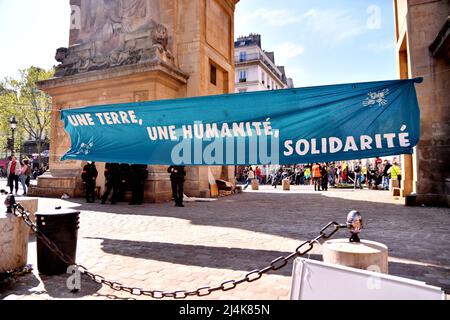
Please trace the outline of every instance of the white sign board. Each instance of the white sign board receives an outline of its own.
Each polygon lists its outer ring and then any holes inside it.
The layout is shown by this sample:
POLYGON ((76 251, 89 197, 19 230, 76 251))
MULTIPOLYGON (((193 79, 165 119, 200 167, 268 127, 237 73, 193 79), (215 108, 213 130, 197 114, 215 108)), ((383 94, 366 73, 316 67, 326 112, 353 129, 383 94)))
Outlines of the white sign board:
POLYGON ((431 286, 423 282, 376 272, 364 270, 307 259, 299 258, 294 260, 291 294, 291 300, 445 300, 446 296, 442 289, 437 287, 431 286))

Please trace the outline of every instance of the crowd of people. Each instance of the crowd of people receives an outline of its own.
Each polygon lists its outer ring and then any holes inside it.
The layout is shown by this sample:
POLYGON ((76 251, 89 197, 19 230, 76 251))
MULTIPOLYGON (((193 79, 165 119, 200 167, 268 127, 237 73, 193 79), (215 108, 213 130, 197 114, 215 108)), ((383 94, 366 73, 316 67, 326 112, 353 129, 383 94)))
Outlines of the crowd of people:
MULTIPOLYGON (((137 164, 130 164, 106 163, 104 171, 105 181, 105 190, 101 198, 101 204, 106 204, 109 198, 112 205, 125 201, 125 195, 127 191, 131 190, 131 199, 128 205, 142 205, 144 198, 144 191, 145 183, 148 174, 147 165, 137 164)), ((184 193, 183 192, 183 187, 185 180, 186 172, 184 166, 171 166, 166 170, 170 174, 170 178, 172 186, 172 194, 176 207, 184 207, 183 202, 184 193)), ((95 162, 88 161, 84 167, 81 175, 85 188, 86 203, 94 203, 96 199, 96 181, 98 174, 95 162)))
POLYGON ((237 180, 245 183, 244 190, 250 185, 252 180, 255 179, 261 184, 267 184, 271 185, 275 188, 282 183, 283 180, 288 179, 292 185, 313 185, 315 190, 320 191, 324 191, 328 190, 328 186, 352 186, 356 189, 362 189, 364 185, 371 189, 389 190, 390 180, 396 180, 400 188, 401 184, 401 169, 395 157, 392 162, 386 159, 376 158, 364 161, 361 160, 332 162, 326 163, 314 163, 298 165, 274 166, 248 166, 237 172, 237 180))

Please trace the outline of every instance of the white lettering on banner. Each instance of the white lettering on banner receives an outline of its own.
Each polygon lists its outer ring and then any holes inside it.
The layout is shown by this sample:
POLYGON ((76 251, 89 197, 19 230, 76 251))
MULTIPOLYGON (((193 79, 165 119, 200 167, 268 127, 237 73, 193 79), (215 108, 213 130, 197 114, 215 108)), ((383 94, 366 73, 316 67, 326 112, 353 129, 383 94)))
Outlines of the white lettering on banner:
MULTIPOLYGON (((248 162, 252 163, 271 164, 279 163, 279 138, 274 136, 259 136, 253 135, 246 140, 242 137, 233 137, 206 139, 182 139, 172 148, 171 157, 171 161, 175 164, 202 164, 213 165, 242 163, 248 162)), ((181 136, 183 129, 176 129, 176 135, 181 136)), ((153 131, 150 127, 147 130, 153 131)))
POLYGON ((404 132, 402 131, 406 130, 406 125, 403 125, 400 130, 403 132, 399 133, 399 142, 401 147, 409 147, 410 145, 409 138, 408 140, 409 134, 408 132, 404 132))
MULTIPOLYGON (((247 163, 278 164, 280 153, 280 141, 283 146, 282 154, 286 157, 297 156, 306 157, 310 155, 345 153, 379 149, 406 148, 411 147, 410 134, 407 130, 407 126, 403 124, 398 132, 387 132, 339 137, 334 136, 326 137, 306 137, 299 134, 296 139, 280 140, 280 136, 285 137, 281 128, 273 128, 272 121, 268 118, 264 120, 228 122, 218 122, 204 123, 200 121, 195 121, 190 124, 170 124, 154 126, 145 126, 146 133, 150 142, 165 141, 182 141, 172 148, 172 155, 173 163, 196 164, 242 164, 247 163), (209 142, 205 147, 204 142, 209 142)), ((96 129, 100 126, 134 125, 143 126, 143 120, 137 116, 134 110, 117 110, 113 112, 106 112, 88 113, 78 112, 67 115, 67 126, 79 127, 92 126, 96 129)), ((160 117, 144 121, 157 123, 161 122, 160 117)))
POLYGON ((300 156, 304 156, 308 154, 327 154, 327 148, 330 154, 336 153, 342 150, 344 152, 359 151, 388 148, 387 149, 399 147, 409 147, 411 144, 409 140, 409 132, 404 132, 406 129, 406 125, 403 125, 400 130, 403 132, 397 133, 374 134, 374 137, 367 135, 361 135, 358 140, 353 136, 349 136, 345 137, 345 142, 341 139, 337 137, 319 138, 313 138, 309 140, 305 139, 300 139, 295 142, 295 148, 293 148, 294 142, 293 140, 286 140, 284 143, 284 149, 283 153, 286 157, 291 156, 295 153, 300 156), (319 140, 320 142, 320 147, 316 145, 319 140))
POLYGON ((330 153, 334 153, 338 152, 342 149, 343 145, 341 140, 339 138, 335 137, 330 137, 329 140, 330 149, 329 147, 330 153))

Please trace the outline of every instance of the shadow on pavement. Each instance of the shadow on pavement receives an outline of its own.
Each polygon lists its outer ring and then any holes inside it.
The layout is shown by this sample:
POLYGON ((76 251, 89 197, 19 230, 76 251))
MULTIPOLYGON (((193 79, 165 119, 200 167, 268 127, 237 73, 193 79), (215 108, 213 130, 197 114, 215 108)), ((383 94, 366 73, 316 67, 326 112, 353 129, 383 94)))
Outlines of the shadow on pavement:
MULTIPOLYGON (((239 271, 250 271, 265 267, 273 260, 279 257, 288 255, 291 252, 285 252, 265 250, 244 249, 240 248, 213 247, 197 245, 191 245, 167 243, 120 240, 104 238, 89 238, 92 239, 101 239, 102 250, 110 254, 127 256, 144 259, 168 262, 181 265, 213 268, 228 269, 239 271)), ((279 269, 276 273, 281 275, 290 276, 292 272, 292 265, 279 269)))
MULTIPOLYGON (((85 204, 82 199, 71 200, 81 204, 80 210, 95 211, 129 216, 138 215, 153 217, 170 217, 187 220, 195 225, 233 228, 297 239, 310 239, 316 236, 321 228, 330 221, 345 222, 347 213, 351 210, 357 210, 361 212, 364 222, 361 238, 380 242, 388 245, 390 257, 407 259, 418 264, 392 263, 390 274, 423 280, 430 284, 442 287, 449 291, 450 267, 450 212, 449 208, 409 207, 389 203, 348 199, 329 194, 325 195, 312 193, 263 193, 251 192, 223 198, 213 202, 187 202, 185 208, 173 207, 172 203, 160 204, 145 204, 141 206, 115 205, 85 204), (436 267, 423 267, 421 263, 431 264, 436 267)), ((274 252, 255 254, 256 259, 245 259, 246 255, 259 251, 230 248, 219 248, 198 246, 184 247, 168 243, 153 243, 139 242, 145 249, 141 249, 132 242, 115 243, 116 247, 112 244, 115 239, 104 239, 104 250, 116 254, 121 245, 125 245, 124 254, 133 256, 135 250, 146 258, 164 261, 171 261, 183 264, 198 264, 193 256, 185 253, 187 248, 201 252, 207 251, 212 260, 206 263, 204 258, 201 263, 214 267, 224 267, 223 259, 231 263, 233 253, 242 260, 234 264, 234 268, 245 270, 263 266, 284 253, 274 252), (179 251, 182 258, 170 257, 165 250, 179 251)), ((334 238, 347 237, 348 231, 340 231, 334 238)), ((377 197, 376 193, 368 193, 370 197, 377 197)))

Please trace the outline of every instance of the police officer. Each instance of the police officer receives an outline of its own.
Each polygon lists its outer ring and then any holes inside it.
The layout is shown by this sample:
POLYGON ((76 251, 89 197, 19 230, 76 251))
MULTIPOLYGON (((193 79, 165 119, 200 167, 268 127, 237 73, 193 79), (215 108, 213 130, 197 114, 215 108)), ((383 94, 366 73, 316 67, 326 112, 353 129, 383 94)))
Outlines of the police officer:
POLYGON ((88 161, 88 162, 83 168, 82 175, 82 179, 85 186, 86 196, 86 201, 89 203, 94 203, 95 201, 95 193, 96 179, 98 175, 97 168, 96 170, 95 162, 88 161))
POLYGON ((145 182, 147 178, 148 173, 147 169, 147 165, 133 164, 130 168, 131 173, 132 187, 132 198, 129 204, 132 205, 141 205, 143 201, 144 193, 144 188, 145 182))
POLYGON ((120 201, 124 201, 126 192, 131 189, 130 188, 131 181, 130 176, 130 166, 129 164, 121 163, 120 166, 120 171, 119 176, 120 174, 120 179, 118 191, 117 201, 122 202, 120 201))
POLYGON ((184 194, 183 191, 183 186, 185 179, 186 172, 185 171, 185 167, 183 166, 171 166, 167 169, 170 174, 171 183, 172 187, 172 194, 175 202, 175 206, 180 207, 184 207, 183 202, 183 198, 184 194))
POLYGON ((105 204, 111 191, 113 192, 112 195, 111 202, 113 205, 116 204, 117 200, 120 182, 120 165, 116 163, 105 163, 105 169, 104 173, 106 181, 105 185, 106 189, 102 197, 102 204, 105 204))

